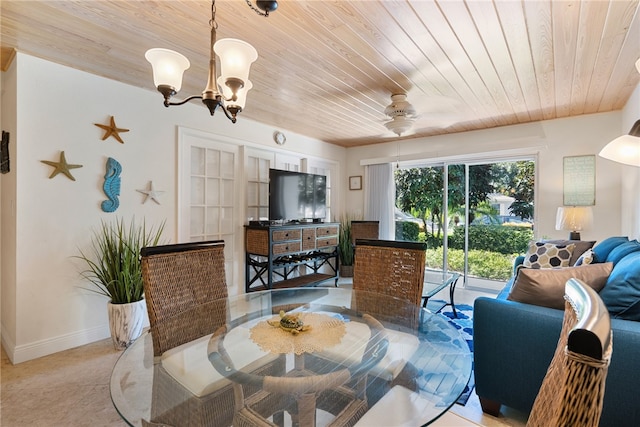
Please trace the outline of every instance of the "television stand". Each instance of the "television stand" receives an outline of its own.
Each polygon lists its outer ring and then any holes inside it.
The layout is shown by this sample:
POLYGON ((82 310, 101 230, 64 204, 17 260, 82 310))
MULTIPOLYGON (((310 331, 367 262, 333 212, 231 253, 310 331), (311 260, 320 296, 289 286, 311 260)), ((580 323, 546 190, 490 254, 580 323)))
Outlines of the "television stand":
POLYGON ((332 279, 336 288, 338 280, 338 243, 339 223, 299 223, 274 226, 263 226, 251 224, 245 227, 245 245, 246 249, 245 272, 245 292, 273 289, 309 286, 313 286, 332 279))

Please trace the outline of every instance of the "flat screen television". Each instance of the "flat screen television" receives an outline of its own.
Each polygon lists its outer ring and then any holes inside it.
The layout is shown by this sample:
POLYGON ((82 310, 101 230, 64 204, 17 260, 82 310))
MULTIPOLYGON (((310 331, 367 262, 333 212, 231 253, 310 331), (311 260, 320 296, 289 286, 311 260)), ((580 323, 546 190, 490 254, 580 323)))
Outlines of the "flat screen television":
POLYGON ((282 221, 286 222, 297 221, 320 220, 326 217, 326 176, 274 169, 270 169, 269 174, 269 220, 274 221, 282 221))

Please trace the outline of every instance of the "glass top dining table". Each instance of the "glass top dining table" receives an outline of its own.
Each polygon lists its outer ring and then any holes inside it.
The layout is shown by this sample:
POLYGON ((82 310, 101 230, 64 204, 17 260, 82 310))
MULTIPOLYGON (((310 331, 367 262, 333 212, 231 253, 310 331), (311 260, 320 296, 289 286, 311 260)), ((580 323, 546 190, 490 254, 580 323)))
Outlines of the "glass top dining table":
MULTIPOLYGON (((264 416, 278 425, 322 426, 335 422, 336 416, 344 417, 348 406, 357 401, 359 405, 345 424, 361 426, 376 425, 413 426, 430 424, 450 408, 465 389, 472 371, 472 354, 465 339, 447 318, 411 303, 387 296, 343 288, 311 287, 255 292, 233 296, 214 304, 194 306, 194 312, 202 313, 211 310, 225 310, 226 324, 213 325, 198 338, 158 354, 155 344, 167 330, 154 325, 123 352, 112 371, 110 389, 113 405, 129 426, 231 425, 252 399, 273 393, 267 386, 282 381, 307 381, 314 386, 307 391, 292 383, 279 393, 292 396, 277 401, 282 405, 264 416), (239 386, 236 370, 250 374, 252 383, 239 386), (292 332, 279 321, 283 315, 298 322, 292 332), (339 383, 322 381, 332 374, 332 381, 343 372, 346 376, 339 383), (338 412, 327 408, 328 402, 333 403, 345 402, 338 412), (313 396, 310 409, 305 400, 303 413, 301 396, 313 396)), ((176 335, 193 327, 184 312, 169 320, 176 335)))

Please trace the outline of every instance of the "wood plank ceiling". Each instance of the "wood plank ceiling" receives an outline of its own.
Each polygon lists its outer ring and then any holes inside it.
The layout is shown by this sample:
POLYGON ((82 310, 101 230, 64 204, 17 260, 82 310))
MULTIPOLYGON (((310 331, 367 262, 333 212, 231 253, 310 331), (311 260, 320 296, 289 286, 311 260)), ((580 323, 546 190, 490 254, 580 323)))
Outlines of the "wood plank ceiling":
MULTIPOLYGON (((253 87, 236 126, 241 126, 243 117, 347 147, 395 140, 396 136, 384 128, 384 109, 390 102, 390 94, 405 92, 420 116, 408 138, 458 132, 621 109, 640 80, 634 64, 640 57, 640 14, 638 1, 467 0, 332 1, 280 0, 278 9, 265 19, 251 11, 244 0, 217 0, 218 38, 231 37, 243 39, 258 49, 259 57, 250 70, 253 87)), ((177 99, 200 93, 206 84, 211 3, 207 1, 40 1, 2 0, 0 8, 3 67, 10 61, 11 49, 153 91, 150 66, 143 57, 147 48, 164 47, 181 52, 192 61, 177 99)), ((211 121, 226 120, 217 114, 211 121)))

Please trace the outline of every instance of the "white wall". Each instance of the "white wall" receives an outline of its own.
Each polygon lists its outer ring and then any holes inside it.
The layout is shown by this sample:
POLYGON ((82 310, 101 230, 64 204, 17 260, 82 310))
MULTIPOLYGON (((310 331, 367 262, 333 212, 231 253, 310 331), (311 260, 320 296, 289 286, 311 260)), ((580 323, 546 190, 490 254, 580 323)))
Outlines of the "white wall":
MULTIPOLYGON (((106 311, 106 298, 83 290, 85 284, 78 275, 84 266, 74 257, 80 248, 88 249, 91 232, 104 220, 143 218, 152 226, 166 220, 165 237, 176 242, 177 194, 177 126, 196 129, 256 145, 276 149, 272 136, 274 128, 239 118, 237 124, 232 124, 219 111, 214 118, 203 105, 198 103, 169 108, 163 107, 162 96, 153 89, 143 90, 19 53, 8 75, 7 96, 3 96, 3 111, 14 110, 2 119, 12 131, 12 173, 3 177, 2 205, 3 263, 10 262, 15 252, 15 268, 2 269, 2 343, 14 364, 19 362, 104 338, 109 336, 106 311), (115 213, 104 213, 99 206, 106 197, 102 189, 107 157, 113 157, 122 164, 120 206, 115 213), (48 179, 53 169, 39 160, 58 161, 60 151, 65 151, 67 162, 84 166, 71 170, 76 182, 62 175, 48 179), (131 131, 119 134, 126 143, 120 144, 113 138, 101 141, 104 131, 93 124, 106 124, 113 115, 117 126, 131 131), (162 205, 149 202, 142 204, 144 196, 135 189, 145 189, 152 179, 156 190, 166 191, 160 198, 162 205), (13 245, 10 240, 14 230, 18 242, 13 245), (16 118, 16 129, 11 129, 11 116, 16 118), (15 216, 11 215, 11 207, 15 205, 15 216), (13 90, 17 94, 14 101, 11 96, 13 90)), ((286 148, 305 157, 314 156, 334 161, 344 159, 345 149, 283 130, 287 136, 286 148)), ((252 108, 250 98, 246 109, 252 108)), ((148 82, 152 87, 151 71, 148 82)))
MULTIPOLYGON (((348 150, 347 165, 347 175, 364 175, 366 164, 394 161, 407 162, 418 159, 462 160, 475 158, 523 154, 538 156, 536 215, 536 233, 538 237, 555 238, 567 238, 568 232, 555 230, 555 217, 557 208, 563 204, 563 157, 569 156, 597 154, 606 143, 620 134, 621 112, 612 112, 489 129, 478 131, 423 138, 359 147, 348 150)), ((581 233, 584 240, 600 240, 606 237, 622 233, 621 212, 621 165, 605 160, 596 155, 596 204, 594 208, 594 227, 581 233)), ((350 191, 347 208, 356 212, 362 205, 362 192, 350 191)), ((639 197, 637 191, 632 199, 637 203, 639 197)))

